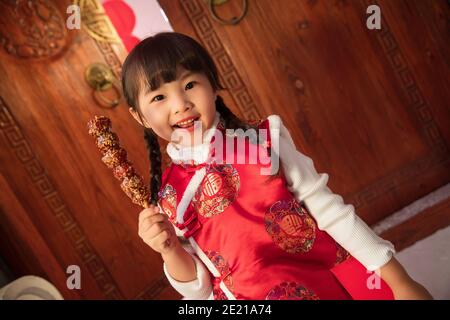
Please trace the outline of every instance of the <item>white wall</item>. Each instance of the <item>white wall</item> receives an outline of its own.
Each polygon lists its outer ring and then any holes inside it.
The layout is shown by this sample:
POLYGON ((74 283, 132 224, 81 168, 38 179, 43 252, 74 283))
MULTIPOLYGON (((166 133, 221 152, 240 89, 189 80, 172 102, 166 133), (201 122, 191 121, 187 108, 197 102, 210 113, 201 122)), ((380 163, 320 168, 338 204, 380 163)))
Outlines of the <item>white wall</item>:
MULTIPOLYGON (((135 27, 132 34, 141 40, 147 37, 162 31, 174 31, 170 24, 165 14, 157 1, 158 0, 123 0, 134 12, 136 18, 136 22, 135 27)), ((102 0, 102 4, 103 3, 107 2, 111 0, 102 0)))
POLYGON ((432 235, 415 243, 415 244, 398 253, 396 257, 402 264, 413 279, 425 286, 435 299, 450 299, 450 227, 438 231, 432 235))

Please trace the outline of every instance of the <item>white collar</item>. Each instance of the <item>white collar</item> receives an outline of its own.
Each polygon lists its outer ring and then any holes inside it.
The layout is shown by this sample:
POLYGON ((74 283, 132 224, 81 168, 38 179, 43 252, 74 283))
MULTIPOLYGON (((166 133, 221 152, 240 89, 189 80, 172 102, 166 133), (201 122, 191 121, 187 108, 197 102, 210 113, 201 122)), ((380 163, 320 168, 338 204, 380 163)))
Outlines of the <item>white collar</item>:
POLYGON ((192 146, 184 146, 171 142, 168 143, 166 149, 167 153, 170 157, 174 163, 187 162, 190 160, 193 160, 195 164, 205 163, 208 158, 210 150, 210 146, 211 140, 214 135, 218 124, 220 119, 220 113, 216 110, 214 121, 212 127, 204 132, 203 142, 204 143, 192 146))

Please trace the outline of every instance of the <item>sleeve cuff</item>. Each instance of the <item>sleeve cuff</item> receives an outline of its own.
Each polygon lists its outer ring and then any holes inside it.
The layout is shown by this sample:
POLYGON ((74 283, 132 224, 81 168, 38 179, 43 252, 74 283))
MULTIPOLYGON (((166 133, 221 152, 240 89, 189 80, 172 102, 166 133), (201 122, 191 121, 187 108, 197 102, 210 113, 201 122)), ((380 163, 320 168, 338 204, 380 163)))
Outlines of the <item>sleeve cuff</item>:
POLYGON ((196 268, 196 272, 197 276, 194 280, 186 282, 182 282, 178 281, 171 277, 164 262, 163 269, 166 276, 169 282, 174 289, 182 295, 185 299, 194 300, 205 300, 209 298, 212 291, 212 287, 210 277, 208 272, 202 262, 195 256, 191 254, 191 255, 194 260, 196 268))

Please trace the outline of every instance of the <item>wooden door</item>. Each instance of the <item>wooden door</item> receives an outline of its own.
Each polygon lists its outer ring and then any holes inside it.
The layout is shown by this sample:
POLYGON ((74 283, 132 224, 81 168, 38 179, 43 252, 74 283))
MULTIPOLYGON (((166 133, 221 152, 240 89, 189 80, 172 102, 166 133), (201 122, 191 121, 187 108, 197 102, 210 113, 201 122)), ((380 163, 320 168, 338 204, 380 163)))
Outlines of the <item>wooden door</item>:
MULTIPOLYGON (((245 119, 261 118, 271 114, 279 114, 291 132, 299 149, 313 159, 317 170, 330 174, 329 187, 356 207, 357 212, 368 224, 374 224, 398 210, 449 182, 450 100, 450 30, 449 26, 450 6, 446 0, 427 1, 419 0, 354 0, 318 1, 314 0, 248 1, 247 15, 236 25, 224 25, 214 20, 205 0, 158 0, 175 31, 186 33, 200 41, 212 55, 218 66, 223 81, 228 90, 223 93, 226 103, 245 119), (369 30, 366 26, 368 5, 377 4, 381 10, 381 30, 369 30)), ((230 0, 214 7, 216 14, 223 19, 241 16, 243 1, 230 0)))
POLYGON ((129 114, 124 100, 115 108, 103 108, 93 99, 93 91, 84 79, 85 69, 92 63, 103 63, 111 68, 116 77, 120 76, 122 61, 127 54, 114 32, 96 1, 81 1, 83 22, 81 30, 66 29, 67 7, 73 2, 68 0, 19 1, 1 1, 0 64, 0 241, 1 254, 16 275, 33 274, 46 278, 58 288, 66 299, 158 299, 179 298, 163 276, 161 256, 143 243, 137 234, 138 214, 141 209, 130 202, 109 170, 100 160, 100 155, 93 140, 87 133, 86 123, 94 115, 105 115, 112 119, 113 125, 137 170, 148 180, 149 163, 143 140, 143 132, 129 114), (66 285, 67 269, 72 264, 81 268, 81 289, 69 290, 66 285))
MULTIPOLYGON (((274 113, 279 114, 289 128, 298 147, 314 160, 317 171, 330 173, 329 187, 357 208, 357 213, 371 225, 449 181, 450 97, 448 25, 449 7, 446 0, 352 1, 266 0, 250 1, 246 17, 236 26, 224 26, 212 19, 204 0, 159 0, 174 29, 197 38, 214 57, 227 90, 222 93, 227 103, 244 118, 261 118, 274 113), (377 2, 382 10, 382 30, 366 29, 366 7, 377 2)), ((110 43, 115 37, 95 1, 84 1, 90 14, 82 30, 67 30, 64 26, 69 0, 13 1, 1 1, 0 37, 0 253, 17 275, 37 274, 53 282, 66 298, 84 298, 88 299, 139 298, 161 299, 179 297, 170 287, 162 273, 160 256, 145 245, 137 236, 137 215, 141 208, 131 204, 107 168, 101 163, 98 151, 86 131, 86 122, 95 114, 106 115, 113 120, 114 126, 137 169, 148 179, 148 162, 140 129, 128 113, 124 102, 114 109, 104 109, 98 106, 83 76, 88 65, 97 62, 105 63, 119 76, 121 63, 126 54, 121 43, 110 43), (69 290, 66 286, 68 265, 80 265, 82 290, 69 290)), ((222 18, 240 15, 241 1, 231 0, 215 9, 222 18)))

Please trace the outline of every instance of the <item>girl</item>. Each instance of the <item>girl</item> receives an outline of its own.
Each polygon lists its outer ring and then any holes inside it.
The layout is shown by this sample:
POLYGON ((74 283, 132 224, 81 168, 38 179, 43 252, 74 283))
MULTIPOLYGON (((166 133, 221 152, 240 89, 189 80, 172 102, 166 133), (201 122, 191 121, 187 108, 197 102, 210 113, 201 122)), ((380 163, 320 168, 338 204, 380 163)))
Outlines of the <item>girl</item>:
POLYGON ((235 116, 226 106, 217 91, 224 89, 220 84, 215 64, 204 48, 188 36, 171 32, 163 32, 144 40, 131 51, 123 65, 122 74, 123 90, 132 115, 144 128, 151 165, 150 176, 151 206, 139 214, 139 236, 152 248, 162 254, 164 271, 170 283, 180 294, 189 299, 424 299, 432 298, 421 285, 412 280, 393 256, 396 251, 391 243, 378 237, 355 213, 353 206, 344 204, 342 197, 333 193, 327 186, 328 174, 317 174, 311 159, 297 150, 287 128, 283 124, 279 116, 273 115, 255 123, 246 123, 235 116), (270 157, 270 177, 261 173, 268 167, 261 163, 235 161, 236 157, 249 158, 256 150, 258 155, 270 157), (173 161, 161 175, 161 155, 157 136, 168 141, 167 152, 173 161), (243 134, 230 133, 230 129, 245 129, 244 148, 238 148, 243 134), (255 134, 256 130, 265 131, 267 135, 255 134), (279 157, 281 167, 276 166, 279 157))

